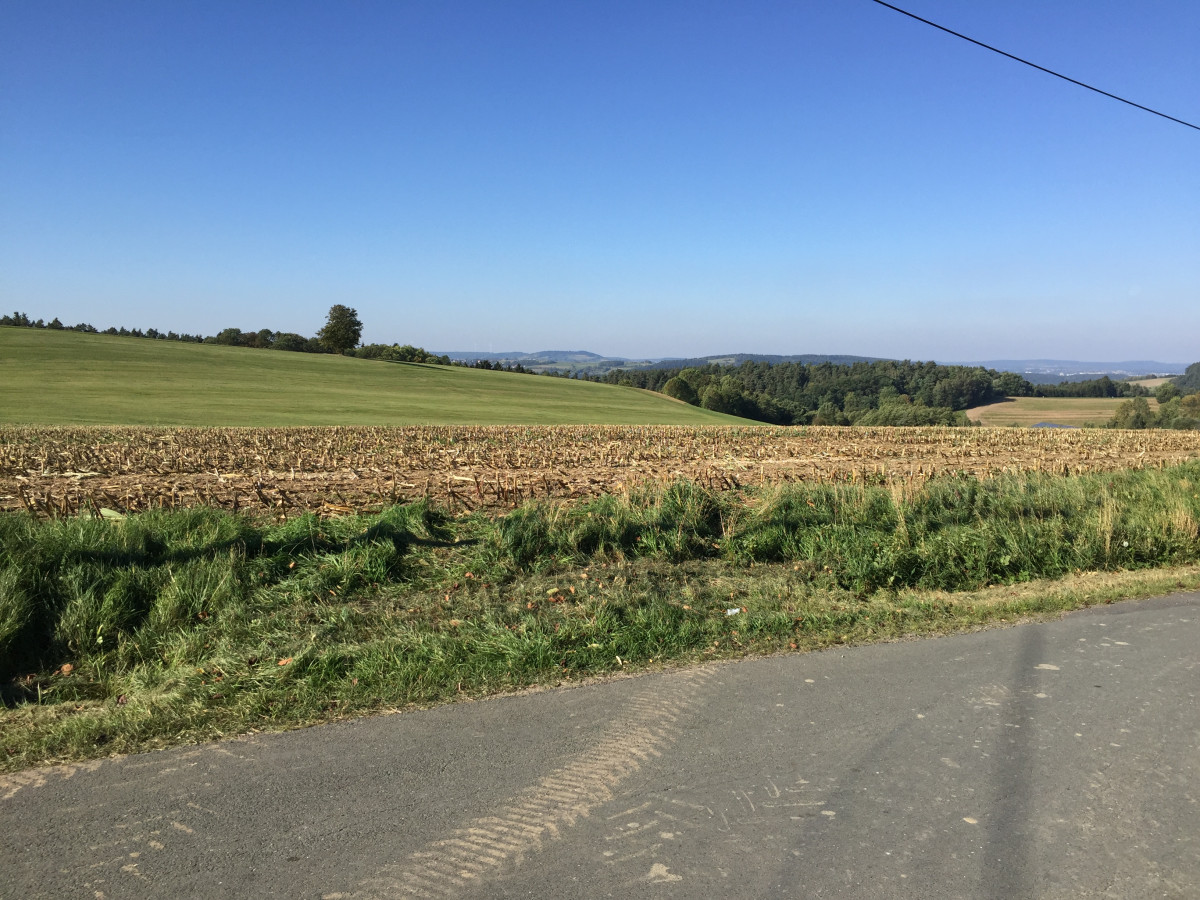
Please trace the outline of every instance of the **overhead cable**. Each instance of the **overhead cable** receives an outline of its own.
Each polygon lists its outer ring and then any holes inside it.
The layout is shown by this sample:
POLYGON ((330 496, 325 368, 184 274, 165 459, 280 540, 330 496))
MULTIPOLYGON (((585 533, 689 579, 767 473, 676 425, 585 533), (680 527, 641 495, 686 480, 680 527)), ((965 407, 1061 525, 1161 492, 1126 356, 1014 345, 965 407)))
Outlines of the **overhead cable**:
POLYGON ((873 2, 944 32, 1063 80, 1144 111, 1196 130, 1200 130, 1199 126, 1132 101, 1057 72, 975 39, 943 26, 882 0, 873 0, 873 2))

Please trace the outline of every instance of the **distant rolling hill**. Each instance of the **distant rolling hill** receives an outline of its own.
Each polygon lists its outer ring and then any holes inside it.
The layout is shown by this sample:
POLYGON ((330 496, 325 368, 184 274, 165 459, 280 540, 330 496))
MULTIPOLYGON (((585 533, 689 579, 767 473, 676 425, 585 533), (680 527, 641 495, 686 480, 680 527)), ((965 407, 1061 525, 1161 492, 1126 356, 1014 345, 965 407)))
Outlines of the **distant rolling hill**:
POLYGON ((1184 372, 1185 364, 1142 360, 1136 361, 1104 362, 1050 359, 1029 360, 993 360, 977 362, 946 364, 977 366, 1020 374, 1033 384, 1057 384, 1065 381, 1074 382, 1096 379, 1106 375, 1114 380, 1160 375, 1178 375, 1184 372))
POLYGON ((649 360, 634 361, 619 357, 608 357, 588 351, 578 350, 545 350, 531 353, 522 351, 490 352, 462 351, 447 351, 443 354, 453 360, 471 363, 482 360, 507 366, 520 365, 527 369, 540 372, 555 372, 586 373, 592 375, 601 375, 612 369, 649 364, 649 360))
POLYGON ((630 365, 630 367, 662 369, 667 368, 676 368, 699 367, 712 364, 734 366, 747 362, 762 362, 771 364, 790 363, 802 363, 808 365, 827 363, 850 365, 857 362, 876 362, 886 358, 849 355, 824 354, 777 355, 742 353, 735 353, 694 358, 664 358, 648 364, 630 365))
POLYGON ((583 350, 546 350, 529 353, 515 351, 495 353, 464 351, 449 351, 444 353, 453 360, 472 362, 480 360, 511 366, 518 364, 536 371, 581 372, 593 375, 601 375, 613 369, 649 369, 697 367, 713 364, 734 366, 749 361, 773 363, 796 362, 811 364, 830 362, 840 364, 875 361, 882 358, 847 355, 804 354, 800 355, 776 355, 741 353, 724 354, 694 358, 664 358, 636 359, 609 357, 583 350))
MULTIPOLYGON (((699 367, 712 364, 736 366, 746 362, 821 364, 825 362, 843 365, 884 360, 888 358, 842 354, 804 354, 782 355, 746 353, 731 353, 689 358, 655 357, 641 360, 607 356, 584 350, 545 350, 536 352, 512 351, 499 352, 451 351, 446 353, 451 359, 469 362, 480 360, 511 366, 519 364, 534 371, 553 371, 601 375, 613 369, 657 369, 699 367)), ((980 366, 989 369, 1018 373, 1034 384, 1055 384, 1065 381, 1084 381, 1107 375, 1115 380, 1152 375, 1177 375, 1184 372, 1185 364, 1147 361, 1097 362, 1051 359, 999 360, 960 362, 938 361, 946 365, 980 366)))
POLYGON ((397 363, 331 356, 0 326, 0 423, 233 426, 438 424, 755 424, 695 407, 647 391, 564 379, 453 367, 397 363))

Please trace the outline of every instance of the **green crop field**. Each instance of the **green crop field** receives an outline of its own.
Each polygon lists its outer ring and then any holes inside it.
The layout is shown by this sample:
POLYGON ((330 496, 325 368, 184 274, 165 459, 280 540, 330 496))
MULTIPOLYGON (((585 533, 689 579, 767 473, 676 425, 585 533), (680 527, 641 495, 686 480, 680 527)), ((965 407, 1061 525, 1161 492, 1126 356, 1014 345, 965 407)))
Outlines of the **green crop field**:
POLYGON ((337 424, 747 424, 744 420, 693 407, 647 391, 564 379, 452 367, 394 363, 341 357, 7 327, 0 328, 0 423, 225 426, 267 426, 337 424))
MULTIPOLYGON (((1045 398, 1021 397, 967 410, 968 418, 985 426, 1029 426, 1044 423, 1066 426, 1104 425, 1111 417, 1124 398, 1045 398)), ((1157 407, 1157 402, 1152 397, 1148 401, 1152 409, 1157 407)))

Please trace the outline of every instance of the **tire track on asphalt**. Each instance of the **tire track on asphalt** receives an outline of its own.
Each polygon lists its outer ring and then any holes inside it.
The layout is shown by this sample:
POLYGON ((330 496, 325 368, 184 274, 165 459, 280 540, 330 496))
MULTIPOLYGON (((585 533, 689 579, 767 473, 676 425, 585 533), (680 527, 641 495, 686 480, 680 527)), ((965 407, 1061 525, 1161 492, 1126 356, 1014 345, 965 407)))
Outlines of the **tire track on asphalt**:
POLYGON ((615 797, 615 789, 647 763, 659 757, 678 735, 682 717, 695 705, 703 688, 718 667, 710 666, 664 676, 647 678, 645 687, 628 705, 631 715, 612 723, 592 749, 556 769, 493 814, 472 821, 445 839, 439 840, 412 854, 405 862, 386 867, 351 894, 333 893, 324 895, 325 900, 386 900, 409 896, 433 898, 452 897, 481 886, 488 879, 521 864, 525 858, 537 852, 546 840, 558 838, 579 820, 615 797))

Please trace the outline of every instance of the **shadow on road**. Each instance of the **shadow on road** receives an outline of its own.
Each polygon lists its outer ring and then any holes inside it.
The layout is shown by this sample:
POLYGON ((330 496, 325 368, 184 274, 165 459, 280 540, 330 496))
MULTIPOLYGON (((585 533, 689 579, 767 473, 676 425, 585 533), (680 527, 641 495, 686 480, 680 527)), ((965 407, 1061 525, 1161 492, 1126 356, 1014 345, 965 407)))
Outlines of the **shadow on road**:
POLYGON ((1014 664, 1009 697, 1003 709, 995 754, 995 767, 992 777, 996 792, 987 825, 987 840, 981 876, 981 896, 1003 900, 1033 896, 1036 881, 1033 814, 1035 805, 1032 782, 1035 752, 1034 696, 1038 687, 1037 665, 1044 662, 1045 639, 1041 628, 1028 626, 1021 629, 1021 644, 1014 664))

